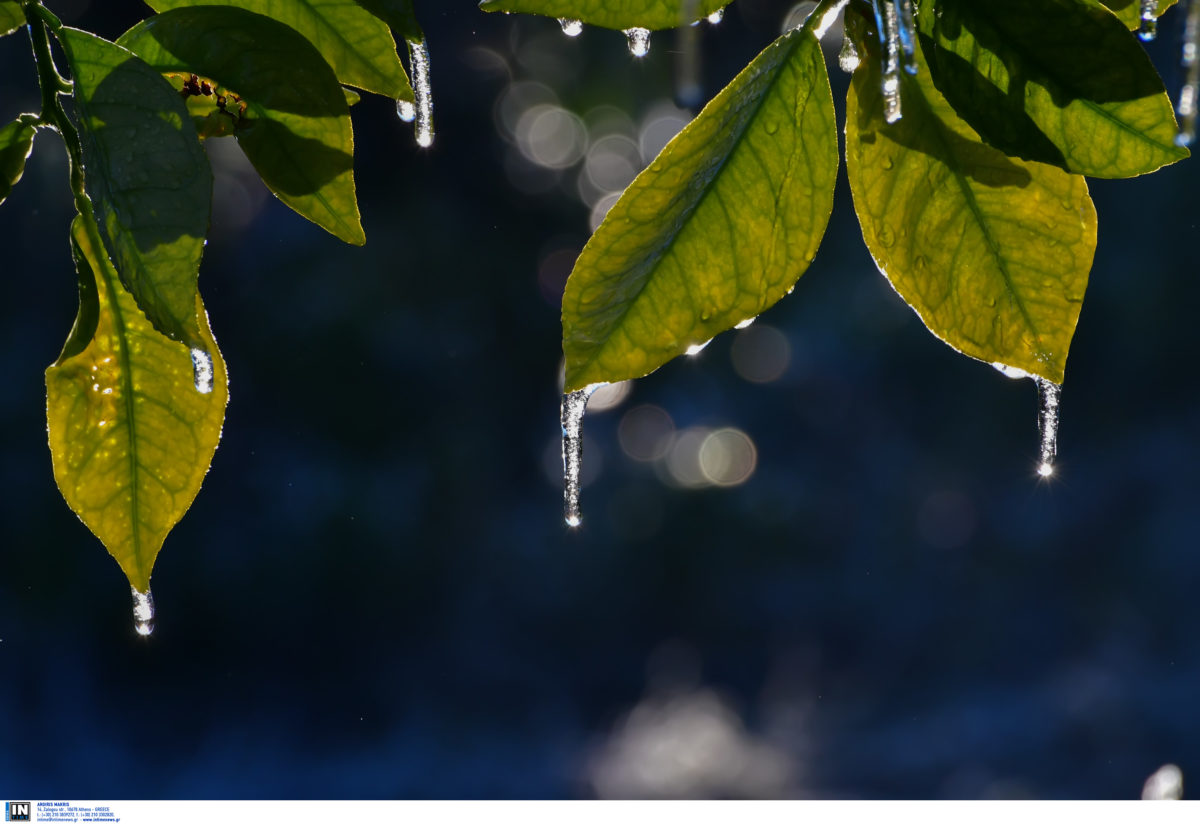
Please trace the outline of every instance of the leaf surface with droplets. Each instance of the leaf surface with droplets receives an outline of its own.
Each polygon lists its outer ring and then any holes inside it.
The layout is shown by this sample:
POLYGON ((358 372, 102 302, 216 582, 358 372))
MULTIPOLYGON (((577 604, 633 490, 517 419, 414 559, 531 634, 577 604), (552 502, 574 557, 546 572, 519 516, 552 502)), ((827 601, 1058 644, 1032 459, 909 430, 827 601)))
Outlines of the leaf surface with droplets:
POLYGON ((784 34, 758 56, 693 120, 626 189, 582 252, 568 281, 563 299, 563 347, 566 357, 566 391, 641 376, 716 334, 757 315, 789 292, 814 257, 831 213, 838 158, 836 124, 828 76, 818 40, 807 26, 784 34))
MULTIPOLYGON (((1000 363, 1061 384, 1096 245, 1096 215, 1083 178, 1048 165, 1013 159, 983 142, 935 89, 918 47, 919 73, 901 76, 902 119, 892 125, 885 122, 877 56, 864 59, 853 76, 847 102, 846 148, 848 177, 866 244, 880 270, 936 336, 963 353, 990 363, 1000 363)), ((872 46, 861 17, 850 14, 847 26, 862 46, 872 46)))
POLYGON ((656 30, 673 28, 690 24, 728 5, 729 0, 623 0, 616 2, 609 0, 484 0, 479 5, 483 10, 533 14, 565 19, 579 20, 583 23, 604 28, 623 30, 637 27, 656 30))
POLYGON ((89 231, 86 219, 77 216, 70 236, 79 280, 80 310, 59 360, 46 370, 48 433, 55 478, 68 504, 109 550, 135 588, 146 592, 156 557, 168 532, 186 512, 201 486, 220 437, 227 398, 226 368, 208 326, 206 314, 198 296, 194 305, 197 325, 212 361, 211 391, 202 394, 195 386, 192 357, 188 345, 168 339, 153 328, 122 283, 102 247, 94 224, 89 231))
POLYGON ((1094 177, 1119 178, 1144 174, 1189 156, 1175 141, 1178 129, 1172 105, 1162 82, 1143 49, 1118 20, 1092 0, 1007 0, 1002 4, 963 0, 925 0, 917 19, 934 83, 960 116, 990 144, 1016 157, 1057 165, 1065 170, 1094 177))
POLYGON ((234 134, 252 164, 275 195, 295 211, 348 243, 361 245, 365 240, 356 199, 353 171, 353 137, 349 109, 341 87, 332 69, 312 44, 293 29, 273 19, 231 6, 199 6, 173 9, 151 17, 126 32, 118 41, 162 73, 194 72, 237 94, 246 105, 244 114, 236 117, 234 134))
POLYGON ((203 347, 203 335, 195 316, 198 271, 211 211, 212 172, 183 101, 162 76, 128 50, 86 32, 65 27, 56 33, 66 53, 74 81, 73 97, 79 124, 87 192, 93 203, 103 235, 123 281, 155 327, 168 336, 194 347, 203 347))

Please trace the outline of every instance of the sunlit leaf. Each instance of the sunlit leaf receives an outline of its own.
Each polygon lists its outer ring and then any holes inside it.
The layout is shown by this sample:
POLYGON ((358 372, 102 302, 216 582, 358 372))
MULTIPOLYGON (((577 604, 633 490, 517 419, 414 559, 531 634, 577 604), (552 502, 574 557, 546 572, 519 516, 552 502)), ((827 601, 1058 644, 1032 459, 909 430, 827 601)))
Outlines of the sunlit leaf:
POLYGON ((25 163, 31 151, 36 130, 28 118, 33 116, 26 116, 6 125, 0 130, 0 203, 3 203, 23 174, 25 163))
POLYGON ((413 9, 411 0, 357 0, 358 4, 385 22, 402 40, 420 42, 426 37, 418 22, 413 9))
POLYGON ((161 72, 196 72, 237 94, 247 107, 234 129, 240 145, 268 187, 288 206, 345 241, 360 245, 365 241, 355 196, 352 127, 345 97, 335 75, 318 51, 296 31, 270 18, 233 7, 200 6, 175 9, 150 17, 122 36, 118 41, 161 72))
POLYGON ((211 168, 180 97, 158 73, 125 49, 80 30, 64 28, 57 33, 67 55, 74 81, 74 98, 84 156, 85 182, 108 246, 124 282, 152 323, 164 334, 195 347, 202 346, 203 334, 195 315, 197 275, 210 216, 212 184, 211 168))
POLYGON ((563 300, 563 346, 567 361, 566 390, 644 375, 693 346, 763 311, 788 293, 814 257, 830 216, 838 159, 836 126, 828 78, 819 43, 806 27, 786 33, 754 59, 665 149, 630 185, 583 250, 568 281, 563 300))
MULTIPOLYGON (((1130 30, 1138 30, 1141 25, 1141 0, 1101 0, 1103 4, 1113 11, 1130 30)), ((1160 15, 1177 2, 1177 0, 1158 0, 1158 14, 1160 15)))
MULTIPOLYGON (((1083 178, 1052 166, 1010 158, 980 141, 934 88, 923 60, 915 77, 901 73, 902 120, 885 124, 878 56, 869 55, 854 74, 847 102, 846 150, 848 175, 864 238, 877 265, 935 335, 968 356, 1017 368, 1061 384, 1096 245, 1096 215, 1083 178)), ((851 14, 846 21, 853 33, 861 18, 851 14)))
POLYGON ((190 347, 167 338, 154 329, 120 281, 95 232, 78 216, 70 234, 80 285, 80 311, 60 358, 46 371, 48 431, 55 478, 68 504, 108 549, 136 589, 147 591, 154 562, 168 532, 186 512, 199 490, 220 437, 227 399, 226 368, 210 331, 203 305, 197 295, 194 309, 204 348, 212 357, 212 375, 199 392, 190 347))
POLYGON ((413 100, 413 93, 396 50, 396 45, 386 24, 352 0, 146 0, 157 13, 186 6, 233 6, 270 17, 291 27, 310 41, 322 55, 342 84, 397 99, 413 100))
POLYGON ((1128 177, 1150 172, 1188 156, 1188 151, 1175 145, 1177 129, 1173 108, 1162 82, 1142 47, 1113 15, 1089 0, 1007 0, 1002 4, 962 0, 924 0, 918 20, 935 85, 960 115, 990 144, 1011 155, 1057 165, 1069 171, 1104 178, 1128 177))
POLYGON ((0 0, 0 36, 4 36, 12 33, 25 25, 26 20, 20 3, 15 0, 0 0))
POLYGON ((564 19, 578 20, 584 23, 606 28, 623 30, 636 27, 654 30, 674 28, 694 22, 726 6, 731 0, 623 0, 617 3, 610 0, 482 0, 480 9, 491 12, 499 11, 535 14, 564 19))

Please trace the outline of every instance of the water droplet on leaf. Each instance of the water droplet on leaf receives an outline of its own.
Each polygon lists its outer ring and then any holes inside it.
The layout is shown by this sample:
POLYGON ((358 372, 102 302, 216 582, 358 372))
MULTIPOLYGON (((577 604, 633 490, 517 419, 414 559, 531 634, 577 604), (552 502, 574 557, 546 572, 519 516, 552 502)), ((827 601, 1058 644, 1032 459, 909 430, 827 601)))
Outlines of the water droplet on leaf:
POLYGON ((707 22, 713 25, 717 25, 722 22, 724 15, 724 9, 718 9, 707 16, 707 22))
POLYGON ((583 25, 581 21, 577 19, 565 18, 557 18, 564 34, 569 37, 577 37, 583 32, 583 25))
POLYGON ((640 58, 648 54, 650 46, 650 31, 645 28, 636 27, 624 30, 624 34, 627 36, 629 52, 635 57, 640 58))

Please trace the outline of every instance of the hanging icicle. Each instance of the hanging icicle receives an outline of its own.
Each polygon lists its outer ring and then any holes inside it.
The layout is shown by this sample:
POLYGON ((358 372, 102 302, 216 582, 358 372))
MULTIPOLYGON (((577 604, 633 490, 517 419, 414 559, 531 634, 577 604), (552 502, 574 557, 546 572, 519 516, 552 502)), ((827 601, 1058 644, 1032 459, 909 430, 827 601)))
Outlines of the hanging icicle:
POLYGON ((564 394, 562 399, 560 415, 562 435, 562 454, 564 474, 564 520, 569 527, 575 528, 581 526, 582 520, 580 497, 583 443, 582 424, 588 400, 593 393, 604 384, 592 384, 580 390, 564 394))
POLYGON ((1054 462, 1057 452, 1057 439, 1059 426, 1061 385, 1042 378, 1035 377, 1039 395, 1039 418, 1040 446, 1037 473, 1043 477, 1048 477, 1054 473, 1054 462))
POLYGON ((1184 77, 1184 82, 1180 92, 1176 110, 1179 122, 1179 132, 1176 138, 1177 146, 1189 147, 1195 139, 1197 111, 1197 96, 1200 91, 1200 36, 1200 0, 1189 0, 1182 44, 1181 61, 1184 77))
POLYGON ((1138 33, 1140 38, 1144 41, 1149 41, 1154 40, 1157 34, 1158 0, 1141 0, 1140 9, 1140 28, 1138 33))

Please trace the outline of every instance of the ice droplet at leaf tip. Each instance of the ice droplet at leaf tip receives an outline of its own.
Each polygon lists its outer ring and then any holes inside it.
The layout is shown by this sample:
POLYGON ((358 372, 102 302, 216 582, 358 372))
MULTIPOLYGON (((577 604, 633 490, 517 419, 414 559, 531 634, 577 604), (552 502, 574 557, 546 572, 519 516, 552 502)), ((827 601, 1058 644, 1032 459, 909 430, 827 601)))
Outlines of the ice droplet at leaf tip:
POLYGON ((562 455, 564 476, 564 521, 571 528, 578 528, 582 522, 580 498, 582 459, 582 424, 588 400, 593 393, 606 384, 602 383, 595 383, 578 390, 564 394, 561 401, 560 418, 562 437, 562 455))
POLYGON ((139 591, 135 587, 131 587, 133 602, 133 609, 134 627, 137 634, 142 637, 148 637, 153 633, 155 626, 155 608, 152 592, 148 589, 144 593, 139 591))
POLYGON ((631 55, 637 58, 645 57, 648 53, 650 48, 650 38, 651 34, 648 29, 639 27, 623 30, 628 40, 628 48, 631 55))
POLYGON ((583 25, 581 21, 577 19, 565 18, 558 18, 563 34, 573 38, 579 36, 583 30, 583 25))

